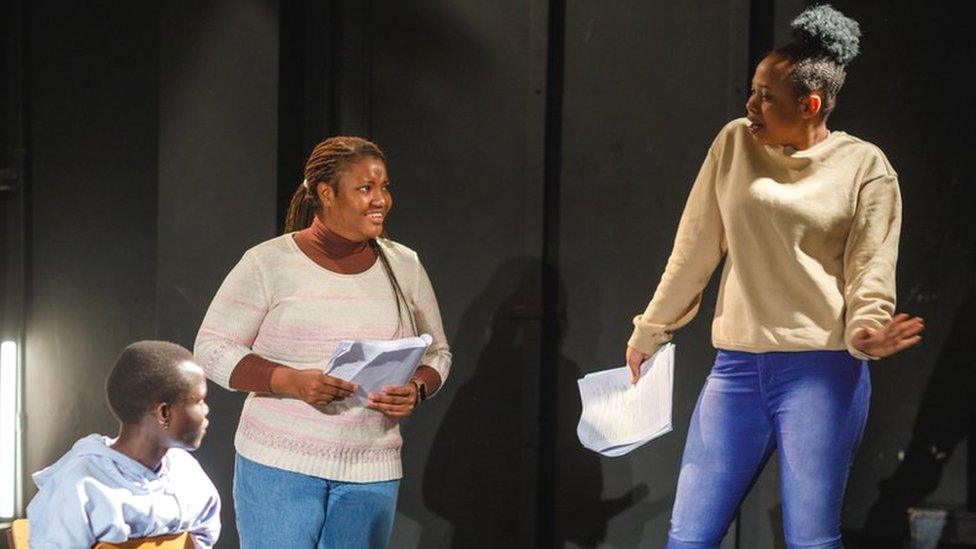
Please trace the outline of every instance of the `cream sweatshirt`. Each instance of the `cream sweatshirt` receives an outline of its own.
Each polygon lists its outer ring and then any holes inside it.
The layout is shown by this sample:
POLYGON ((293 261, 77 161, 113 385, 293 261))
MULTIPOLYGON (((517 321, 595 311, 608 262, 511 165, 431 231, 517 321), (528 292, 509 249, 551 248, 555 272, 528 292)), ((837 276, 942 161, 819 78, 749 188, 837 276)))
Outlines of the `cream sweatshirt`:
POLYGON ((744 117, 726 124, 712 143, 685 205, 667 267, 645 312, 634 319, 634 331, 627 345, 650 354, 671 338, 674 331, 688 323, 698 311, 702 292, 720 260, 725 257, 712 332, 715 348, 753 352, 820 350, 847 350, 856 357, 870 359, 851 346, 852 335, 859 327, 881 328, 895 313, 895 274, 901 218, 901 202, 896 172, 878 147, 840 131, 833 131, 825 140, 808 149, 798 151, 761 145, 747 132, 748 122, 744 117))

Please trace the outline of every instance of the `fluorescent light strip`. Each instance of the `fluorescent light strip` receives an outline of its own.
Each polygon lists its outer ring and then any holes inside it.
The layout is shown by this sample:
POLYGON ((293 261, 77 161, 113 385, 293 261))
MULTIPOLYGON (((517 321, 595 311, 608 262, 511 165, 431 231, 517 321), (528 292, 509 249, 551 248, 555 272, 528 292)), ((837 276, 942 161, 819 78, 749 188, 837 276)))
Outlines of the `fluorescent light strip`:
POLYGON ((0 518, 12 518, 15 512, 17 473, 17 432, 18 382, 18 355, 16 342, 11 341, 0 342, 0 518))

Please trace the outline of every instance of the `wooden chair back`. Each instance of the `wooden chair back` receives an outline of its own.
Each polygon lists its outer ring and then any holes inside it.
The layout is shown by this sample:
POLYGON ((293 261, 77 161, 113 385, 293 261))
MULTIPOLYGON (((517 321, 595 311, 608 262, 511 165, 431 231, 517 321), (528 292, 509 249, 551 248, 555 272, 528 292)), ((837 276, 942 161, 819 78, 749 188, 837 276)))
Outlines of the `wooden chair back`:
POLYGON ((122 543, 117 544, 101 542, 96 544, 93 549, 194 549, 195 545, 191 537, 188 533, 184 532, 183 533, 145 538, 132 539, 122 543))
MULTIPOLYGON (((93 549, 194 549, 195 546, 191 537, 188 533, 184 532, 170 535, 133 539, 117 544, 102 542, 96 543, 93 549)), ((27 519, 16 519, 7 532, 8 543, 9 549, 29 549, 28 543, 29 537, 29 524, 27 519)))
POLYGON ((29 537, 29 525, 27 519, 15 519, 7 531, 8 547, 11 549, 29 549, 28 543, 29 537))

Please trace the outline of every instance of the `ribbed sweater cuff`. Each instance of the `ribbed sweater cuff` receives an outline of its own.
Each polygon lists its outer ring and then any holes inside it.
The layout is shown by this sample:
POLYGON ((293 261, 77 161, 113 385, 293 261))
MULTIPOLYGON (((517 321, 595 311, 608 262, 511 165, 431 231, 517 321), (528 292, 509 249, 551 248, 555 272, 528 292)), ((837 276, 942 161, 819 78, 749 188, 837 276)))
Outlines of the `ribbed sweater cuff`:
POLYGON ((849 353, 856 358, 863 360, 876 361, 880 358, 869 355, 860 351, 854 346, 853 342, 855 334, 862 328, 868 328, 875 331, 883 328, 884 323, 876 319, 869 318, 853 319, 848 324, 845 330, 845 342, 849 353))
POLYGON ((427 398, 429 398, 435 394, 441 386, 442 382, 440 374, 432 367, 425 365, 420 365, 414 373, 412 378, 417 379, 423 383, 426 389, 427 398))
POLYGON ((672 338, 671 334, 665 330, 665 326, 645 323, 640 315, 634 317, 634 329, 628 341, 627 345, 637 350, 652 356, 660 347, 669 342, 672 338))
POLYGON ((274 370, 281 365, 252 353, 244 356, 234 368, 230 376, 229 384, 231 388, 235 390, 267 393, 271 393, 271 378, 274 370))

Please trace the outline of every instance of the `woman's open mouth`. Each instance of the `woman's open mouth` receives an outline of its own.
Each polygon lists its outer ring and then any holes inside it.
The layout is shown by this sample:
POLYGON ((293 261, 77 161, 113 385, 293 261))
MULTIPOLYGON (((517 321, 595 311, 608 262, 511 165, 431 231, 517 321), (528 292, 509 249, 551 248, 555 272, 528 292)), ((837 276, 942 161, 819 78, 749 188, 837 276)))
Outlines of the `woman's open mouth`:
POLYGON ((370 212, 365 215, 371 221, 379 223, 383 222, 385 215, 383 212, 370 212))
POLYGON ((751 122, 748 129, 751 134, 756 134, 764 128, 764 124, 756 121, 749 121, 751 122))

